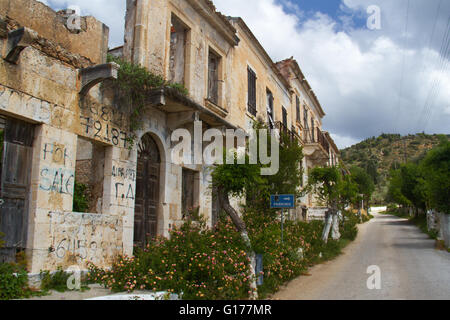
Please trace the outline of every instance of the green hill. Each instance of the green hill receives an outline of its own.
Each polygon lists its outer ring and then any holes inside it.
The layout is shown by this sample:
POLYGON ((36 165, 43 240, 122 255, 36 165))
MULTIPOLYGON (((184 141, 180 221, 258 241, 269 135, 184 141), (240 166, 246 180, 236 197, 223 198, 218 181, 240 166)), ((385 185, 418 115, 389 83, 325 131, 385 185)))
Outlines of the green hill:
MULTIPOLYGON (((441 137, 446 135, 428 135, 423 133, 414 135, 402 136, 398 134, 383 134, 377 138, 375 137, 370 138, 348 148, 341 150, 342 159, 348 168, 355 165, 365 169, 373 178, 376 185, 376 189, 373 198, 374 203, 383 203, 385 195, 387 191, 387 181, 390 169, 394 168, 398 168, 400 164, 409 161, 413 161, 421 158, 430 150, 439 144, 441 137)), ((445 136, 450 140, 450 135, 445 136)))

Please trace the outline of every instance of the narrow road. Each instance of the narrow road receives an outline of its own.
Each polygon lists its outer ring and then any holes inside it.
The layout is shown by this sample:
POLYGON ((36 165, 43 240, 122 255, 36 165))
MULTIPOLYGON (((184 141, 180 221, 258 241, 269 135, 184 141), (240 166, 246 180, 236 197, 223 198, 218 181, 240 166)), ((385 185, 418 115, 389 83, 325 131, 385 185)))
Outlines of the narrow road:
POLYGON ((406 220, 393 216, 375 214, 375 218, 365 224, 360 226, 358 238, 344 250, 344 254, 332 261, 314 267, 309 271, 312 276, 302 276, 292 281, 271 298, 273 299, 290 300, 352 300, 357 299, 366 300, 439 299, 450 299, 450 252, 434 250, 435 241, 430 239, 417 228, 406 220), (381 289, 368 289, 367 280, 373 273, 367 274, 368 267, 374 265, 379 266, 381 273, 381 289))

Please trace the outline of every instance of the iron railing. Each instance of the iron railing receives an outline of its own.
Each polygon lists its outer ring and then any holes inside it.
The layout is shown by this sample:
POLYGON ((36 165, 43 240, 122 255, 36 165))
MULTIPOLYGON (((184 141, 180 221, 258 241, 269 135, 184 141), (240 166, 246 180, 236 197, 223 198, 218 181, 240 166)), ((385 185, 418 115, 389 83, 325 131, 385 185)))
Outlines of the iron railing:
POLYGON ((303 132, 305 132, 304 139, 305 144, 319 144, 325 150, 327 154, 329 154, 330 148, 329 142, 328 141, 323 133, 319 128, 316 128, 313 130, 308 129, 303 132))

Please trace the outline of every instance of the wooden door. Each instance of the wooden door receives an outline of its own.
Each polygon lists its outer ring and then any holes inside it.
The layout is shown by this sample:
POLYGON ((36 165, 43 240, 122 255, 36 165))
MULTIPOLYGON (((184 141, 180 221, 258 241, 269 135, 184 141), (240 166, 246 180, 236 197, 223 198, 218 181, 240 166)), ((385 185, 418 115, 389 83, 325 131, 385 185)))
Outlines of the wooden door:
POLYGON ((23 121, 7 118, 3 134, 1 173, 1 180, 0 191, 1 195, 0 208, 0 231, 4 236, 4 248, 0 249, 0 261, 7 262, 15 261, 15 257, 17 252, 26 248, 28 221, 28 197, 30 185, 32 154, 32 146, 34 135, 34 126, 23 121))
POLYGON ((147 134, 142 139, 138 149, 137 173, 135 206, 134 229, 134 245, 143 249, 157 234, 157 215, 159 202, 160 170, 160 156, 157 145, 151 136, 147 134))

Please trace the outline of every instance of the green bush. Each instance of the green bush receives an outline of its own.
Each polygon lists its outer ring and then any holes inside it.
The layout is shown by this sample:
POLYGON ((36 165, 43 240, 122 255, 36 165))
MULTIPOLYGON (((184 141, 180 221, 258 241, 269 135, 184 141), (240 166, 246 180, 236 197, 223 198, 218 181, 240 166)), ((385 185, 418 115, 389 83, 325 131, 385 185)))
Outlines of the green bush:
POLYGON ((78 183, 79 182, 75 181, 74 186, 73 207, 73 211, 83 213, 88 211, 89 207, 89 201, 87 195, 86 196, 87 187, 86 185, 78 183))
MULTIPOLYGON (((205 227, 204 221, 197 222, 188 218, 182 226, 170 231, 170 239, 159 237, 143 250, 136 249, 134 257, 119 257, 110 270, 99 269, 93 264, 89 264, 89 280, 101 284, 115 292, 140 290, 165 291, 182 294, 183 299, 202 299, 221 300, 248 299, 250 291, 247 251, 241 237, 228 217, 222 217, 215 230, 210 230, 205 227)), ((347 214, 346 219, 341 226, 342 240, 336 241, 330 240, 326 244, 320 239, 324 225, 323 221, 302 222, 298 221, 285 221, 283 233, 285 241, 281 242, 281 222, 275 215, 263 214, 255 209, 246 208, 243 214, 254 252, 263 255, 263 285, 258 288, 259 297, 263 298, 278 290, 280 286, 304 273, 309 266, 331 259, 340 254, 343 246, 356 237, 358 218, 354 215, 347 214)))
POLYGON ((352 241, 356 239, 358 232, 357 226, 359 222, 359 218, 356 214, 349 212, 344 212, 343 215, 343 220, 340 225, 340 229, 341 237, 348 240, 352 241))
POLYGON ((206 228, 204 222, 196 222, 189 220, 181 227, 170 231, 170 239, 159 237, 144 250, 137 250, 135 257, 120 257, 113 265, 111 270, 101 270, 91 263, 89 269, 89 278, 93 281, 98 282, 115 292, 141 290, 165 291, 182 294, 183 299, 211 299, 215 300, 230 299, 246 299, 249 295, 249 280, 248 259, 240 235, 229 220, 223 219, 214 231, 206 228))
POLYGON ((41 289, 45 291, 54 290, 58 291, 59 292, 64 292, 68 290, 67 287, 67 281, 70 276, 69 274, 64 272, 60 266, 54 274, 52 274, 48 271, 41 271, 40 275, 41 277, 41 289))
POLYGON ((18 267, 12 264, 4 263, 0 265, 0 300, 4 300, 17 299, 28 297, 31 295, 31 291, 28 287, 28 278, 26 270, 18 267))
POLYGON ((425 174, 425 183, 427 191, 428 199, 432 208, 444 213, 450 214, 450 141, 447 140, 434 149, 430 151, 422 162, 422 166, 425 174))
POLYGON ((298 254, 300 247, 303 251, 304 256, 309 255, 310 246, 307 239, 308 235, 312 233, 308 224, 299 222, 285 221, 284 228, 284 242, 281 241, 281 223, 276 219, 270 219, 258 212, 250 210, 244 213, 244 217, 253 247, 256 253, 263 254, 263 272, 264 280, 263 284, 259 289, 260 298, 264 297, 268 294, 277 291, 280 286, 286 282, 300 275, 307 268, 307 261, 302 259, 298 254))

